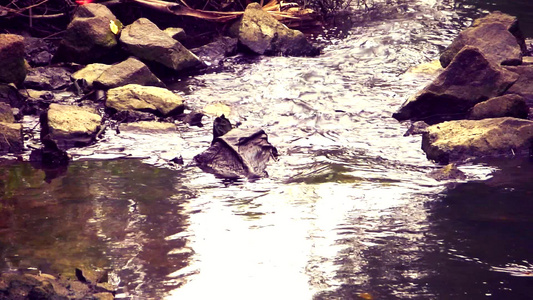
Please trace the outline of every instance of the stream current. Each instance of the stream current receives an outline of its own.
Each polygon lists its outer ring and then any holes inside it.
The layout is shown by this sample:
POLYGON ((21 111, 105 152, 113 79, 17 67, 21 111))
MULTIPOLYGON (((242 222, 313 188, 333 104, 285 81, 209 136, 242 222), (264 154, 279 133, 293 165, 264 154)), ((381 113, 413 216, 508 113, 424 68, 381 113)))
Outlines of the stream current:
POLYGON ((430 64, 425 68, 412 68, 435 60, 442 49, 481 11, 464 2, 460 9, 454 1, 422 0, 410 2, 362 25, 337 27, 316 37, 325 47, 321 56, 313 58, 236 56, 226 60, 220 71, 184 79, 174 85, 194 111, 206 108, 222 111, 241 127, 262 127, 281 156, 267 167, 270 177, 254 181, 225 181, 188 164, 192 158, 210 145, 212 115, 204 119, 204 128, 180 125, 179 132, 162 134, 118 134, 110 132, 96 145, 70 152, 74 159, 66 173, 53 179, 26 163, 7 161, 0 167, 0 270, 35 269, 51 273, 68 273, 78 266, 110 270, 110 278, 120 286, 117 298, 140 299, 533 299, 533 186, 533 164, 525 159, 481 161, 459 167, 468 177, 462 182, 437 182, 426 175, 439 167, 427 160, 420 148, 420 136, 403 136, 408 127, 390 117, 407 98, 435 78, 430 64), (185 166, 169 165, 168 160, 182 154, 185 166))

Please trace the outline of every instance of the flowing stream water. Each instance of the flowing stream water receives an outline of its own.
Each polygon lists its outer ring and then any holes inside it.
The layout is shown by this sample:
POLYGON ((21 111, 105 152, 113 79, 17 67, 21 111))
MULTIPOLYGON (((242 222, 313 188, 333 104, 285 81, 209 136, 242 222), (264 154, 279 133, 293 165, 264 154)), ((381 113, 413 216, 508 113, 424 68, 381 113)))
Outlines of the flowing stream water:
POLYGON ((185 96, 188 105, 197 110, 209 107, 224 111, 231 121, 243 127, 262 127, 282 155, 268 166, 269 177, 255 181, 224 181, 189 164, 194 156, 210 146, 212 117, 205 118, 203 128, 180 125, 179 133, 120 135, 109 131, 99 144, 71 152, 75 158, 65 174, 53 176, 22 162, 5 161, 0 168, 0 270, 36 268, 44 272, 70 272, 77 266, 107 269, 120 288, 116 298, 137 299, 533 299, 533 166, 532 162, 520 159, 480 161, 459 167, 468 176, 465 181, 437 182, 426 175, 439 167, 427 160, 420 148, 420 136, 403 136, 407 128, 390 117, 405 99, 436 77, 431 68, 411 68, 438 59, 438 53, 481 11, 476 1, 418 0, 397 7, 363 24, 335 28, 316 37, 325 47, 321 56, 313 58, 236 56, 225 61, 221 71, 183 79, 173 86, 185 96), (185 166, 171 165, 167 160, 182 154, 185 166))

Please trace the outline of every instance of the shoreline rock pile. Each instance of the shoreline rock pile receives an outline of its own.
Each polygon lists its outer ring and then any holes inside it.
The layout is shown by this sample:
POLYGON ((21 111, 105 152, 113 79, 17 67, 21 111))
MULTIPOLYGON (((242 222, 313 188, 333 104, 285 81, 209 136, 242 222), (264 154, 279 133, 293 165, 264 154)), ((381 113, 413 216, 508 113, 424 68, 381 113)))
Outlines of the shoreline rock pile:
POLYGON ((529 120, 533 103, 533 58, 529 56, 523 35, 520 30, 517 18, 500 12, 495 12, 475 21, 471 27, 463 30, 441 55, 440 62, 445 69, 433 82, 407 100, 392 116, 400 121, 412 121, 419 126, 421 121, 431 125, 422 130, 422 148, 429 159, 444 164, 452 162, 464 162, 473 158, 505 156, 524 156, 531 155, 533 148, 533 121, 529 120))
MULTIPOLYGON (((235 23, 232 37, 224 36, 213 42, 195 49, 188 49, 178 41, 186 39, 183 30, 176 28, 161 29, 149 19, 141 18, 124 27, 112 11, 102 4, 90 3, 78 7, 57 48, 40 39, 28 38, 26 43, 22 36, 7 34, 0 35, 0 130, 0 154, 12 153, 19 155, 25 151, 23 128, 20 120, 24 114, 40 114, 41 142, 49 146, 33 150, 37 153, 48 153, 53 149, 57 149, 59 157, 65 157, 65 150, 74 147, 82 147, 96 142, 111 120, 117 124, 129 122, 163 120, 172 124, 177 121, 195 120, 194 124, 201 125, 195 112, 189 117, 183 113, 187 100, 165 87, 164 79, 178 77, 194 70, 216 69, 225 57, 235 54, 238 50, 257 55, 280 55, 306 56, 319 54, 319 50, 310 44, 300 31, 289 29, 263 10, 256 2, 248 6, 241 20, 235 23), (67 92, 66 99, 56 99, 59 92, 67 92), (28 53, 34 53, 37 58, 27 57, 28 53)), ((30 155, 30 159, 45 160, 36 155, 30 155)), ((154 122, 142 122, 139 126, 148 126, 154 122)))

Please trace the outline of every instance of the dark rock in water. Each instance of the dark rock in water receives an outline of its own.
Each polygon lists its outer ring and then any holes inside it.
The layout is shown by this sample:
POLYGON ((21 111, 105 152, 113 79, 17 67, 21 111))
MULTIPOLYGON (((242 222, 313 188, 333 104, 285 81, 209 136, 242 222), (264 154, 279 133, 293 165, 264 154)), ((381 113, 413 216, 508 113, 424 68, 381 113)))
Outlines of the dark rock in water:
POLYGON ((466 175, 462 171, 457 168, 456 164, 451 163, 439 169, 433 171, 428 174, 428 177, 432 178, 438 181, 447 180, 462 180, 466 179, 466 175))
POLYGON ((69 158, 68 154, 64 151, 58 148, 55 142, 51 140, 42 140, 43 147, 32 151, 29 158, 31 165, 36 169, 40 169, 44 171, 45 175, 45 181, 49 183, 54 179, 66 174, 69 162, 69 158))
POLYGON ((533 65, 527 65, 523 66, 506 67, 506 69, 515 73, 519 75, 518 79, 506 92, 506 94, 516 94, 520 95, 525 98, 526 102, 529 106, 533 106, 533 65))
POLYGON ((33 67, 49 65, 53 57, 53 53, 57 50, 57 47, 43 39, 31 37, 25 37, 24 41, 25 47, 25 58, 29 65, 33 67))
POLYGON ((27 88, 41 90, 56 90, 65 89, 73 85, 71 78, 71 72, 64 68, 58 67, 38 67, 30 69, 27 75, 24 83, 27 88))
POLYGON ((249 3, 239 24, 238 37, 240 43, 248 48, 256 54, 264 55, 280 55, 278 54, 297 56, 311 56, 319 54, 319 50, 311 45, 306 39, 303 33, 297 30, 290 29, 277 20, 267 12, 262 9, 259 3, 249 3))
POLYGON ((457 55, 449 66, 429 85, 415 95, 408 99, 393 116, 399 121, 408 120, 418 121, 423 120, 429 124, 433 124, 448 120, 462 119, 475 104, 503 94, 519 77, 516 73, 511 72, 486 59, 485 57, 477 48, 466 46, 457 55))
POLYGON ((225 57, 233 55, 237 52, 238 39, 229 37, 220 37, 219 39, 213 42, 208 44, 191 50, 194 54, 198 56, 206 68, 216 68, 225 57))
POLYGON ((404 135, 405 136, 415 135, 420 134, 427 132, 427 129, 429 126, 426 122, 422 121, 416 121, 415 123, 414 121, 404 135))
POLYGON ((470 110, 469 119, 475 119, 473 120, 489 118, 511 117, 527 119, 529 113, 529 109, 523 97, 515 94, 510 94, 493 98, 477 104, 470 110))
POLYGON ((177 117, 177 119, 191 126, 203 127, 202 119, 205 115, 203 113, 197 112, 192 112, 187 114, 183 114, 177 117))
POLYGON ((505 117, 506 118, 495 118, 479 120, 466 120, 450 121, 438 124, 428 127, 428 131, 422 135, 422 150, 426 153, 427 158, 438 162, 446 164, 450 162, 461 162, 472 158, 485 157, 512 156, 528 156, 533 142, 533 121, 521 119, 505 117))
POLYGON ((487 59, 499 65, 521 65, 523 52, 515 36, 509 32, 509 24, 498 21, 495 17, 487 18, 483 21, 478 22, 477 26, 469 28, 461 32, 447 49, 441 54, 440 61, 442 66, 447 67, 458 53, 466 46, 472 46, 477 48, 485 55, 487 59))
POLYGON ((218 137, 222 136, 228 132, 232 130, 232 126, 230 122, 225 116, 223 113, 220 117, 215 118, 213 125, 213 142, 218 137))
POLYGON ((269 159, 277 157, 277 149, 269 143, 266 133, 262 130, 252 129, 233 129, 225 134, 214 139, 210 147, 202 153, 194 157, 195 163, 203 170, 225 178, 237 178, 242 176, 250 178, 256 178, 269 176, 265 170, 269 159))

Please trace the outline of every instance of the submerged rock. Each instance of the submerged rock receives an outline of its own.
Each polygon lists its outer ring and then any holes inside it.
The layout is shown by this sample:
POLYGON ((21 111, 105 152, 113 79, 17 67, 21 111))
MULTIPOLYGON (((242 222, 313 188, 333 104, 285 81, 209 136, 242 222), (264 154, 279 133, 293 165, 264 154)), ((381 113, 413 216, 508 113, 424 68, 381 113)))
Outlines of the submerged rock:
POLYGON ((51 104, 49 110, 41 116, 41 140, 53 140, 60 149, 65 149, 87 145, 93 142, 98 131, 99 131, 102 119, 93 109, 69 105, 51 104))
POLYGON ((502 95, 477 104, 472 108, 469 114, 469 119, 483 119, 488 118, 511 117, 527 119, 529 113, 529 109, 523 97, 515 94, 502 95))
POLYGON ((172 123, 161 122, 153 121, 138 121, 140 122, 135 122, 120 124, 120 131, 129 131, 145 133, 151 133, 176 132, 176 125, 172 123))
POLYGON ((460 33, 448 48, 442 53, 440 60, 443 67, 447 67, 458 53, 466 46, 472 46, 478 48, 483 55, 489 60, 499 65, 521 65, 523 52, 516 37, 508 30, 515 25, 510 25, 508 21, 499 19, 506 18, 514 18, 510 16, 502 14, 487 17, 477 22, 476 26, 466 29, 460 33), (501 18, 496 17, 501 15, 501 18))
POLYGON ((181 43, 171 37, 166 33, 158 28, 156 24, 145 18, 140 18, 123 29, 120 37, 120 41, 128 52, 134 55, 142 60, 154 62, 158 63, 166 67, 177 71, 189 68, 200 64, 201 63, 197 56, 184 47, 181 43))
POLYGON ((489 61, 477 48, 466 46, 457 55, 452 62, 434 81, 419 92, 407 100, 393 116, 399 121, 408 120, 423 120, 429 124, 433 124, 447 120, 461 119, 465 117, 469 109, 478 103, 502 94, 520 77, 515 73, 511 72, 489 61))
POLYGON ((319 50, 311 45, 307 40, 302 32, 290 29, 277 20, 268 13, 262 9, 259 3, 250 3, 246 8, 238 29, 238 36, 239 42, 257 54, 276 55, 280 54, 298 56, 310 56, 319 54, 319 50))
POLYGON ((163 82, 156 77, 144 63, 133 57, 130 57, 124 61, 111 66, 105 69, 98 78, 94 81, 94 85, 96 88, 107 89, 122 86, 129 84, 133 84, 157 86, 164 86, 163 82))
POLYGON ((22 36, 11 34, 0 34, 0 83, 14 83, 17 85, 21 84, 25 79, 27 71, 24 57, 25 53, 24 44, 24 39, 22 36))
POLYGON ((29 159, 33 166, 38 169, 43 169, 58 168, 67 166, 69 162, 69 157, 66 151, 59 149, 55 142, 51 140, 46 139, 42 141, 43 145, 40 149, 33 150, 30 155, 29 159))
POLYGON ((516 155, 525 156, 529 155, 533 144, 533 121, 506 117, 478 120, 462 120, 445 122, 428 127, 428 131, 422 135, 422 149, 426 153, 427 158, 441 163, 446 163, 458 161, 464 161, 471 158, 490 156, 514 156, 516 155))
POLYGON ((182 113, 184 106, 182 97, 165 88, 144 86, 133 84, 129 84, 124 86, 110 89, 107 94, 106 107, 111 108, 117 111, 138 111, 155 113, 164 116, 182 113))
POLYGON ((276 158, 278 154, 276 148, 269 143, 267 135, 263 130, 253 129, 233 129, 225 134, 214 139, 210 147, 205 151, 194 157, 195 163, 204 171, 226 178, 236 178, 240 177, 255 178, 268 176, 265 170, 268 162, 271 158, 276 158))
POLYGON ((0 122, 0 153, 4 154, 9 152, 10 153, 19 153, 23 152, 24 145, 23 142, 23 135, 22 131, 23 127, 21 123, 12 123, 0 122))
POLYGON ((229 37, 220 37, 219 39, 213 42, 208 44, 191 50, 194 54, 198 56, 202 62, 206 67, 214 67, 218 66, 223 59, 228 56, 233 55, 237 52, 238 39, 229 37))
POLYGON ((117 40, 115 34, 111 31, 110 22, 117 19, 108 8, 100 4, 86 4, 91 6, 86 7, 86 5, 80 6, 75 14, 73 19, 68 26, 62 39, 56 54, 54 60, 75 62, 83 64, 97 62, 109 55, 111 50, 117 46, 117 40))
POLYGON ((447 180, 462 180, 466 179, 466 175, 462 171, 457 168, 456 164, 452 163, 433 171, 428 174, 428 177, 432 178, 438 181, 447 180))

